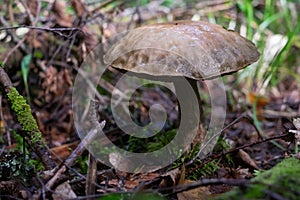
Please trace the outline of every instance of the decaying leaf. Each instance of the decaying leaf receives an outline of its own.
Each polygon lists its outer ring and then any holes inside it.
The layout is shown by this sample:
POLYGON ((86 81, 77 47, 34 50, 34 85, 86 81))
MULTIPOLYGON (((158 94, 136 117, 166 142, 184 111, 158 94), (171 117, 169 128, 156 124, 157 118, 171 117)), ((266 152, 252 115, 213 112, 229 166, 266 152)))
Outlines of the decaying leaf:
POLYGON ((72 21, 72 17, 66 14, 66 5, 65 1, 60 0, 56 0, 53 5, 52 10, 57 24, 58 24, 63 27, 71 27, 73 26, 72 21))
POLYGON ((56 188, 55 191, 52 196, 54 200, 73 199, 78 197, 77 196, 73 190, 72 189, 69 183, 67 182, 65 182, 63 183, 56 188))
POLYGON ((298 118, 294 118, 293 121, 294 126, 298 129, 296 130, 300 130, 300 117, 298 118))
MULTIPOLYGON (((161 175, 162 179, 161 184, 160 182, 160 187, 168 187, 177 185, 179 181, 181 181, 181 179, 180 179, 182 174, 181 170, 178 169, 180 168, 178 168, 171 170, 166 173, 161 175)), ((184 171, 183 173, 183 177, 184 175, 184 171)), ((183 178, 182 182, 184 179, 184 177, 183 178)))
POLYGON ((71 79, 68 70, 63 70, 59 72, 58 71, 55 67, 51 66, 49 67, 48 67, 45 73, 41 73, 41 77, 43 78, 42 87, 44 90, 44 95, 46 102, 51 102, 54 98, 59 96, 65 94, 68 89, 69 86, 72 85, 71 79))
POLYGON ((84 3, 80 0, 71 0, 70 2, 72 6, 76 12, 78 16, 82 17, 85 13, 86 15, 88 11, 84 3))
POLYGON ((246 163, 255 169, 259 169, 259 168, 255 162, 250 156, 248 153, 241 149, 238 151, 238 153, 239 157, 246 163))
MULTIPOLYGON (((192 200, 190 199, 199 200, 204 200, 208 199, 211 194, 210 190, 209 192, 209 187, 199 187, 194 189, 182 192, 177 194, 178 200, 192 200)), ((188 184, 193 183, 196 181, 186 180, 182 183, 184 184, 188 184)))

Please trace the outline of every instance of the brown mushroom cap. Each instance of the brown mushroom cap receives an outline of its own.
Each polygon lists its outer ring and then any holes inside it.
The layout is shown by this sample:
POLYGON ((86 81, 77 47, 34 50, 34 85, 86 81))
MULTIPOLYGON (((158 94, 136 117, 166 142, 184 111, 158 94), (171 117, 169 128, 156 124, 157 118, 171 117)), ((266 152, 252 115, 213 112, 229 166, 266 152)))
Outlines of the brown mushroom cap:
POLYGON ((174 21, 174 22, 150 25, 131 30, 114 45, 107 53, 104 59, 106 63, 114 67, 138 73, 142 73, 157 76, 183 76, 195 79, 209 79, 217 76, 234 72, 239 70, 258 60, 260 54, 253 43, 235 32, 227 30, 220 26, 206 22, 198 21, 174 21))

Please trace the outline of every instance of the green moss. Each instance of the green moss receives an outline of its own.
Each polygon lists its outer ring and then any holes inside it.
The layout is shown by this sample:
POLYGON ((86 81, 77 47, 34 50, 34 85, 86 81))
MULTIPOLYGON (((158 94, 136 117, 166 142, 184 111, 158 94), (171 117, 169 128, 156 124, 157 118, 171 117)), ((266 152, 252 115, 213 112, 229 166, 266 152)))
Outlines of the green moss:
POLYGON ((257 173, 257 176, 251 180, 251 184, 246 186, 242 188, 237 188, 231 191, 220 196, 218 199, 226 200, 227 199, 233 200, 238 199, 243 199, 247 200, 252 199, 272 199, 271 195, 276 195, 285 199, 299 199, 298 191, 300 191, 300 160, 293 158, 287 158, 269 170, 257 173))
POLYGON ((16 113, 18 122, 21 124, 23 130, 30 133, 31 135, 31 142, 35 143, 40 142, 42 142, 42 137, 41 133, 38 128, 38 126, 31 112, 31 108, 30 107, 27 103, 24 97, 20 95, 16 89, 17 88, 11 87, 10 88, 10 92, 7 94, 10 101, 12 105, 12 110, 16 113))

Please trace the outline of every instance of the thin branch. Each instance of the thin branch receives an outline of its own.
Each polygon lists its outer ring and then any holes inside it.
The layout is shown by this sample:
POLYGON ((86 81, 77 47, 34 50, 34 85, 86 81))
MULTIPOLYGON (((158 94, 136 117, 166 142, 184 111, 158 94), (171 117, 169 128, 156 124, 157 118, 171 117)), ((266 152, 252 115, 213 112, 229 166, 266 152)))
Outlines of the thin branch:
POLYGON ((46 188, 50 190, 54 186, 57 181, 66 170, 67 168, 67 166, 72 166, 75 161, 83 152, 84 151, 86 146, 91 143, 96 136, 99 131, 99 127, 101 129, 103 129, 105 125, 105 121, 103 121, 98 125, 100 126, 90 131, 85 138, 83 138, 81 142, 68 158, 66 160, 62 166, 57 170, 55 174, 46 184, 46 188))
MULTIPOLYGON (((32 139, 35 135, 32 134, 38 134, 35 132, 39 132, 36 122, 31 113, 26 113, 26 115, 31 115, 32 119, 36 125, 36 129, 38 130, 33 129, 30 131, 22 131, 25 135, 26 143, 28 143, 29 147, 36 153, 41 160, 46 169, 51 169, 55 167, 56 166, 55 162, 51 159, 48 147, 44 143, 44 141, 38 141, 32 142, 32 139)), ((0 83, 5 91, 7 95, 12 91, 13 86, 11 81, 9 77, 2 67, 0 67, 0 83)), ((19 119, 17 115, 18 120, 19 123, 23 126, 22 122, 19 119)), ((28 112, 32 111, 30 110, 30 108, 28 112)), ((18 115, 20 113, 15 113, 18 115)))
POLYGON ((104 7, 105 7, 111 3, 117 0, 106 0, 102 2, 101 3, 101 4, 90 12, 93 14, 97 12, 104 7))
POLYGON ((162 187, 156 190, 152 190, 152 192, 157 192, 162 193, 167 192, 167 194, 175 194, 190 190, 203 186, 211 185, 215 185, 224 184, 234 186, 243 186, 248 184, 249 182, 249 180, 243 179, 231 179, 222 178, 218 179, 203 179, 193 183, 185 184, 169 187, 162 187))
POLYGON ((97 175, 97 161, 95 157, 90 153, 89 152, 88 169, 87 173, 86 178, 87 176, 86 180, 85 191, 86 195, 91 195, 95 194, 96 184, 95 186, 97 175))
MULTIPOLYGON (((20 40, 16 35, 11 29, 6 29, 9 34, 11 35, 13 42, 18 43, 20 40)), ((6 27, 10 27, 8 23, 1 14, 0 16, 0 21, 2 25, 6 27)), ((31 53, 29 52, 31 51, 27 49, 24 44, 21 44, 20 46, 21 50, 27 54, 31 53)), ((0 33, 1 31, 1 29, 4 29, 2 28, 0 28, 0 33)))
POLYGON ((247 113, 245 112, 242 114, 237 118, 231 122, 221 130, 213 135, 204 145, 202 148, 201 146, 201 148, 197 154, 191 161, 186 164, 186 166, 188 166, 192 164, 199 156, 202 151, 200 150, 203 149, 210 143, 210 140, 211 141, 215 139, 219 136, 227 129, 233 125, 237 123, 243 118, 247 116, 247 113))
POLYGON ((37 0, 37 4, 36 15, 35 19, 32 23, 33 26, 37 26, 35 25, 37 24, 39 20, 39 16, 42 8, 42 4, 41 0, 37 0))
MULTIPOLYGON (((245 179, 230 179, 223 178, 219 179, 203 179, 193 183, 178 185, 170 187, 161 187, 157 189, 146 189, 142 191, 146 193, 148 192, 153 193, 163 193, 165 197, 166 196, 179 193, 193 189, 203 186, 212 185, 217 185, 224 184, 234 186, 243 186, 247 185, 250 181, 245 179)), ((107 195, 106 193, 103 194, 87 195, 83 197, 79 197, 76 199, 98 198, 107 195)), ((133 191, 125 191, 127 192, 121 191, 117 191, 110 194, 124 194, 130 192, 135 192, 133 191)))
POLYGON ((30 11, 30 10, 27 5, 25 1, 24 3, 24 0, 20 0, 20 2, 23 6, 25 9, 25 11, 29 18, 31 24, 33 25, 34 20, 35 21, 34 17, 30 11))
POLYGON ((3 61, 3 65, 5 65, 7 61, 12 54, 14 52, 24 43, 25 39, 25 37, 23 37, 13 48, 9 51, 3 61))
MULTIPOLYGON (((189 174, 192 173, 198 169, 202 167, 206 164, 214 160, 223 156, 245 148, 253 146, 259 144, 263 143, 277 139, 285 138, 286 137, 292 134, 293 133, 286 133, 281 135, 268 138, 258 141, 248 144, 231 149, 226 152, 220 152, 222 153, 212 155, 207 157, 207 160, 206 160, 200 164, 188 171, 189 174)), ((189 162, 188 164, 190 164, 189 162)))
POLYGON ((36 30, 52 32, 58 35, 63 37, 68 38, 72 37, 73 33, 73 32, 77 32, 79 31, 85 34, 83 30, 82 32, 82 29, 76 27, 70 28, 59 28, 41 27, 32 26, 22 25, 18 25, 20 26, 16 26, 4 27, 0 28, 0 32, 3 31, 11 30, 21 28, 26 28, 36 30), (71 33, 67 35, 62 33, 62 31, 70 31, 71 33))

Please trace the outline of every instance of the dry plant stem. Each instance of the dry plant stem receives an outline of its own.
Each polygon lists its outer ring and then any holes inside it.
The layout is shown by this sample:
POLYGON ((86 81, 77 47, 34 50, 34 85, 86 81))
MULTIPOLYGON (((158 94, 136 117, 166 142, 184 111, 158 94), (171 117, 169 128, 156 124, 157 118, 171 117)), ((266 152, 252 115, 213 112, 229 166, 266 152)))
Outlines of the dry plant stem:
MULTIPOLYGON (((22 25, 18 26, 4 27, 0 28, 0 32, 1 31, 7 30, 6 31, 14 29, 22 28, 26 28, 35 30, 46 31, 54 33, 62 37, 69 38, 71 38, 73 36, 73 32, 76 32, 81 31, 84 35, 85 33, 79 28, 75 28, 77 27, 71 28, 57 28, 41 27, 29 26, 25 25, 22 25), (62 33, 62 31, 70 31, 70 34, 67 35, 62 33)), ((2 18, 4 19, 3 16, 2 18)), ((2 20, 1 21, 2 23, 2 20)))
POLYGON ((74 68, 80 75, 81 76, 82 76, 88 85, 91 89, 92 91, 100 102, 101 103, 105 104, 106 101, 105 100, 99 93, 97 90, 97 89, 94 84, 90 79, 90 78, 87 73, 83 72, 85 71, 79 68, 79 67, 75 65, 74 68))
POLYGON ((86 185, 85 189, 86 195, 91 195, 95 194, 96 185, 95 185, 97 174, 97 161, 94 156, 90 153, 89 154, 89 161, 87 174, 86 181, 86 185))
MULTIPOLYGON (((258 141, 248 144, 231 149, 226 152, 222 152, 218 154, 209 156, 206 160, 199 165, 196 166, 196 167, 189 170, 188 173, 189 174, 193 173, 193 172, 202 167, 206 164, 214 160, 223 156, 237 151, 249 147, 266 142, 287 137, 291 135, 291 133, 286 133, 281 135, 268 138, 258 141)), ((191 164, 190 162, 189 164, 191 164)))
MULTIPOLYGON (((8 131, 6 127, 7 127, 7 125, 4 119, 3 111, 2 106, 2 95, 0 95, 0 120, 2 121, 2 125, 1 125, 2 127, 0 129, 0 134, 6 133, 7 138, 7 142, 9 146, 12 144, 11 141, 11 135, 9 131, 8 131)), ((0 150, 0 154, 1 156, 1 152, 0 150)))
POLYGON ((224 184, 228 185, 237 186, 242 186, 247 185, 248 182, 249 184, 249 180, 243 179, 231 179, 221 178, 219 179, 205 179, 198 181, 194 183, 180 185, 164 188, 160 188, 157 190, 156 191, 160 193, 162 193, 175 194, 190 190, 203 186, 212 185, 224 184))
POLYGON ((30 10, 27 5, 25 1, 24 3, 24 0, 20 0, 20 2, 23 6, 25 9, 25 11, 27 15, 29 18, 31 24, 33 24, 34 20, 34 17, 30 11, 30 10))
POLYGON ((9 51, 6 56, 4 60, 3 61, 3 65, 5 65, 7 61, 12 54, 14 52, 24 43, 25 39, 25 37, 23 38, 9 51))
MULTIPOLYGON (((29 146, 29 147, 33 149, 33 150, 38 156, 40 158, 46 169, 51 169, 55 167, 56 165, 49 155, 50 155, 50 153, 47 146, 40 141, 36 142, 31 142, 32 137, 31 133, 25 132, 25 138, 26 142, 29 146)), ((13 86, 11 81, 7 74, 1 66, 0 68, 0 83, 3 87, 7 95, 9 92, 10 94, 11 88, 13 86)))
POLYGON ((65 166, 71 166, 78 157, 82 154, 85 149, 86 146, 91 143, 99 131, 99 128, 103 129, 103 128, 105 125, 105 121, 102 121, 99 125, 99 127, 94 129, 90 131, 87 135, 81 142, 64 163, 56 172, 54 176, 47 182, 46 187, 48 189, 52 189, 56 182, 66 170, 68 168, 65 166))
POLYGON ((92 15, 93 14, 97 12, 104 7, 105 7, 111 3, 117 0, 104 0, 106 1, 102 1, 100 5, 91 11, 92 15))
MULTIPOLYGON (((20 40, 16 34, 10 29, 0 28, 0 33, 2 30, 6 30, 11 36, 13 40, 13 42, 18 43, 20 40)), ((29 54, 30 52, 30 50, 26 48, 24 44, 22 43, 20 44, 20 48, 25 54, 29 54)), ((3 26, 8 27, 9 27, 9 25, 2 15, 0 15, 0 22, 3 26)))
POLYGON ((15 23, 15 19, 13 13, 13 5, 12 7, 13 2, 11 1, 6 1, 6 5, 8 12, 8 16, 10 24, 11 25, 13 25, 15 23))
MULTIPOLYGON (((237 123, 243 118, 244 118, 250 121, 253 126, 257 132, 259 136, 260 139, 263 139, 263 137, 261 137, 261 133, 260 132, 254 124, 254 123, 250 116, 249 115, 248 111, 247 111, 243 113, 237 118, 230 123, 221 130, 219 132, 215 133, 211 139, 211 140, 217 137, 223 133, 223 131, 227 129, 233 125, 237 123)), ((186 167, 190 165, 199 157, 200 151, 198 153, 192 160, 185 164, 186 167)), ((209 143, 208 141, 207 143, 209 143)))

